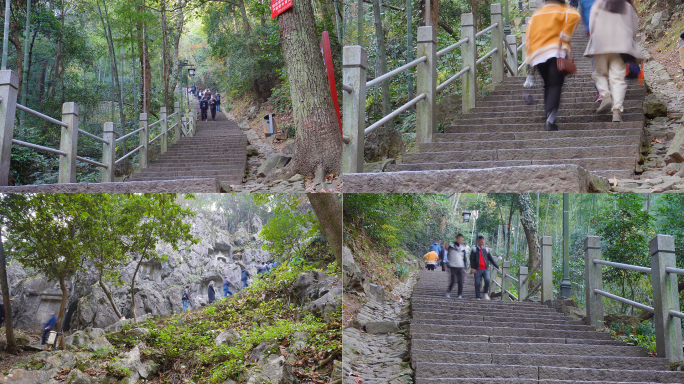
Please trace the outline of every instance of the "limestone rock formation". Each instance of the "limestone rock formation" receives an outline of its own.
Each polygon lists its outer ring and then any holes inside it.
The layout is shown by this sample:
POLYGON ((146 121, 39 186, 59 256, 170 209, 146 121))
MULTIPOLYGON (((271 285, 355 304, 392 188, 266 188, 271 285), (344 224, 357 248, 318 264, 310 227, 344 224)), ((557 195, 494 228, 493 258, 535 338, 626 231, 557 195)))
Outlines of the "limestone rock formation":
MULTIPOLYGON (((195 245, 181 244, 178 251, 174 251, 170 245, 162 243, 156 245, 156 253, 168 256, 168 262, 148 261, 142 263, 136 277, 136 313, 139 320, 145 316, 166 315, 182 309, 181 295, 183 286, 190 285, 191 307, 197 308, 208 304, 207 289, 210 281, 214 281, 217 298, 223 297, 222 285, 224 276, 228 276, 232 293, 242 289, 241 270, 246 268, 252 276, 256 276, 256 268, 263 262, 271 260, 271 254, 263 250, 258 234, 263 226, 262 218, 255 216, 230 232, 226 216, 200 211, 192 221, 192 233, 201 240, 195 245)), ((59 309, 61 294, 58 283, 49 281, 43 275, 31 275, 17 263, 12 263, 8 269, 8 277, 13 303, 12 307, 15 328, 40 332, 42 324, 49 318, 51 312, 59 309)), ((97 272, 91 265, 87 271, 72 277, 67 283, 71 300, 65 319, 65 329, 82 330, 88 327, 103 328, 116 325, 119 321, 97 280, 97 272)), ((134 254, 132 262, 122 267, 121 286, 107 285, 118 308, 126 319, 132 318, 131 300, 128 292, 138 260, 134 254)))

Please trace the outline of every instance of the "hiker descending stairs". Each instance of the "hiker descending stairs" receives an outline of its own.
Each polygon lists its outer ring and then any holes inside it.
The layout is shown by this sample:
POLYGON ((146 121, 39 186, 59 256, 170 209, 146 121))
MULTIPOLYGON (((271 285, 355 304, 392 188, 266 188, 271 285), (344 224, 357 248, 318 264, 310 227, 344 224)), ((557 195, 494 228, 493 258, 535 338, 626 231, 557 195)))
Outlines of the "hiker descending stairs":
POLYGON ((609 333, 601 332, 539 303, 495 300, 475 300, 474 282, 471 274, 465 277, 463 299, 445 298, 445 292, 448 285, 448 272, 423 270, 420 274, 412 296, 411 345, 411 363, 415 371, 415 384, 443 384, 452 383, 495 384, 512 383, 518 384, 623 383, 684 383, 684 372, 670 371, 668 359, 648 357, 646 349, 627 345, 623 341, 612 340, 609 333))
POLYGON ((557 131, 546 131, 543 97, 543 82, 538 74, 531 92, 523 87, 524 77, 506 77, 503 82, 496 85, 493 91, 473 108, 444 129, 444 133, 434 135, 432 143, 418 144, 418 152, 405 154, 394 164, 388 165, 384 171, 421 171, 451 169, 477 169, 516 166, 572 164, 581 166, 595 174, 606 177, 631 178, 637 170, 643 136, 644 120, 642 105, 646 90, 635 80, 629 80, 622 118, 623 122, 613 123, 611 114, 597 114, 597 92, 591 76, 592 68, 591 60, 583 56, 588 40, 581 26, 572 40, 573 53, 577 66, 577 74, 566 78, 561 100, 557 131), (534 99, 533 104, 527 105, 523 99, 523 93, 530 93, 534 99))
POLYGON ((197 121, 196 135, 190 137, 184 136, 180 138, 179 142, 169 148, 168 152, 161 155, 155 160, 151 161, 147 168, 131 177, 126 181, 144 181, 190 179, 213 178, 226 185, 234 185, 242 183, 245 171, 247 139, 234 121, 229 121, 223 113, 217 113, 215 121, 197 121))

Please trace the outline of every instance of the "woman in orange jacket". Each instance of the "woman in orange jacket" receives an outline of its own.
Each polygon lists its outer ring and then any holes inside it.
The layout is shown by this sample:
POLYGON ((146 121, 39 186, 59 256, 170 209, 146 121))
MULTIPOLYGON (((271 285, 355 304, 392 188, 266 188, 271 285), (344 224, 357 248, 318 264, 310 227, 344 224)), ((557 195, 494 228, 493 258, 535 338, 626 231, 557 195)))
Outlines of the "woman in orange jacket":
POLYGON ((580 14, 574 9, 567 6, 563 0, 546 0, 545 4, 533 14, 527 27, 526 40, 527 64, 537 69, 544 80, 544 98, 545 112, 547 117, 546 130, 554 131, 559 130, 555 122, 558 114, 561 92, 565 76, 558 71, 557 62, 558 57, 568 57, 570 53, 570 41, 574 32, 580 21, 580 14))
POLYGON ((424 258, 426 262, 426 268, 429 270, 435 270, 435 267, 439 258, 438 254, 434 251, 431 251, 424 255, 424 258))

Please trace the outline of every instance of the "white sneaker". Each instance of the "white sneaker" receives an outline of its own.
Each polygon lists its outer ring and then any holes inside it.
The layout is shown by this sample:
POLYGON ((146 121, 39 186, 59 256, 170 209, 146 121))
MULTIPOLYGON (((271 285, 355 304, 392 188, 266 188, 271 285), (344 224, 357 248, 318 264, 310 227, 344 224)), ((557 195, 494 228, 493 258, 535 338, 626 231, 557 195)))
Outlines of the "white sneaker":
POLYGON ((491 300, 488 294, 485 293, 484 295, 484 299, 487 300, 491 300))
POLYGON ((448 298, 452 297, 451 296, 450 293, 446 293, 445 297, 448 298))
POLYGON ((524 88, 530 88, 535 86, 535 80, 534 75, 530 74, 528 74, 526 78, 526 80, 524 84, 524 88))
POLYGON ((462 296, 460 295, 456 297, 458 298, 456 299, 462 299, 462 296))

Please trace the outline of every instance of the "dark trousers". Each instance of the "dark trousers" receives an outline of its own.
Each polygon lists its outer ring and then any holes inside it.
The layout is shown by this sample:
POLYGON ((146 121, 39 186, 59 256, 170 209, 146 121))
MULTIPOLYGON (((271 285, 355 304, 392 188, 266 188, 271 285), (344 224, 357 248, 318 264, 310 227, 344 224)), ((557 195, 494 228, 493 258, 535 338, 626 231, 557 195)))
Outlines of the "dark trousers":
POLYGON ((435 265, 433 264, 427 264, 426 266, 427 270, 429 270, 434 271, 435 269, 435 265))
POLYGON ((547 117, 553 112, 558 111, 560 103, 562 88, 565 76, 564 76, 558 72, 557 62, 557 58, 551 58, 545 62, 537 65, 536 67, 544 81, 544 100, 545 112, 547 117))
POLYGON ((201 109, 201 121, 206 121, 207 119, 207 110, 205 109, 201 109))
POLYGON ((48 337, 51 331, 51 329, 44 329, 42 333, 41 340, 41 345, 42 345, 46 344, 47 340, 48 337))
POLYGON ((484 292, 488 294, 489 292, 490 278, 489 269, 478 269, 475 274, 474 279, 475 277, 475 288, 476 298, 480 298, 481 292, 480 288, 481 286, 481 279, 484 279, 484 292))
POLYGON ((212 107, 214 108, 211 108, 211 112, 212 120, 216 119, 215 118, 216 112, 216 107, 212 107))
POLYGON ((442 271, 446 271, 446 265, 443 261, 439 264, 441 264, 442 271))
POLYGON ((454 268, 450 267, 450 282, 449 286, 448 291, 451 292, 455 283, 457 284, 457 292, 458 296, 462 296, 463 286, 463 274, 464 268, 454 268))
POLYGON ((243 287, 244 288, 248 287, 248 281, 249 280, 245 279, 240 280, 242 281, 243 287))

